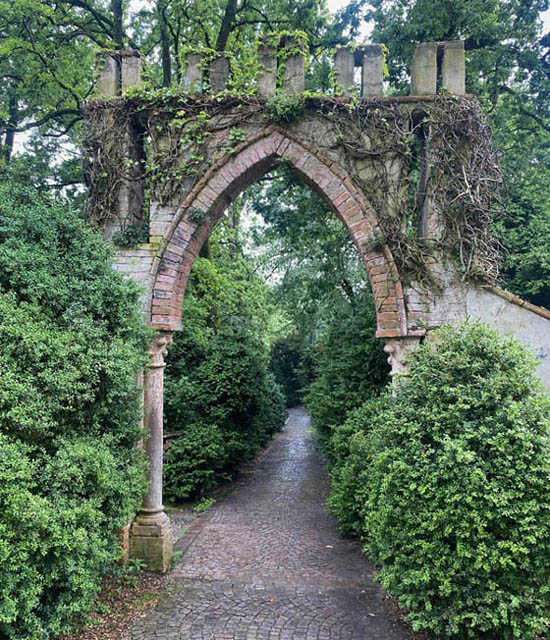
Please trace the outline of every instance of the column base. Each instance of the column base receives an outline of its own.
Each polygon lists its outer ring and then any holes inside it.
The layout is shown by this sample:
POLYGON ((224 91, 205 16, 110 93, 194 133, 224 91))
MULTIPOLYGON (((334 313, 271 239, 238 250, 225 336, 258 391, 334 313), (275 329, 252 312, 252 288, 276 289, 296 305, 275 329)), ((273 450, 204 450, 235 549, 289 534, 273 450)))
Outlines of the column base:
POLYGON ((172 531, 169 517, 163 510, 153 513, 139 512, 130 529, 130 536, 129 553, 130 559, 138 559, 143 561, 147 570, 165 573, 169 569, 173 554, 172 531))

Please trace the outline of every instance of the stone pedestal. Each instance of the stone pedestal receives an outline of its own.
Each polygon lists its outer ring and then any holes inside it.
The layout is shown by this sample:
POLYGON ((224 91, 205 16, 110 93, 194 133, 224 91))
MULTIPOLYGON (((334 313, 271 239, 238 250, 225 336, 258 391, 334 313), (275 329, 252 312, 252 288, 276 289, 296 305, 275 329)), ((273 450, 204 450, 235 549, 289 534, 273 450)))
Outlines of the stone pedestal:
POLYGON ((144 562, 147 570, 165 573, 170 565, 173 553, 171 521, 163 509, 162 510, 156 513, 147 513, 143 511, 138 514, 132 525, 130 533, 130 558, 136 558, 144 562))
POLYGON ((163 384, 166 348, 172 341, 172 332, 159 332, 153 340, 150 346, 151 363, 144 373, 144 425, 147 432, 144 445, 149 463, 148 476, 148 490, 143 500, 142 508, 131 527, 130 536, 130 558, 143 560, 148 570, 164 572, 169 568, 172 555, 172 533, 169 519, 164 510, 162 502, 163 433, 163 384))

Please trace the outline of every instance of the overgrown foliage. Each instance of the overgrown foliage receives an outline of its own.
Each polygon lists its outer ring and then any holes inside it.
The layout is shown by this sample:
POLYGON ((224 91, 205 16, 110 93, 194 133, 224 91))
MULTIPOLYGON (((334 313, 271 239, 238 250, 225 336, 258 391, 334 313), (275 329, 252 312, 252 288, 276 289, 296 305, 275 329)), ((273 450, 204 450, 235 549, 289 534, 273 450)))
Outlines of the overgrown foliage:
POLYGON ((409 84, 408 72, 416 42, 464 40, 467 60, 466 90, 478 97, 494 133, 494 143, 499 154, 507 196, 508 217, 498 220, 498 239, 506 249, 502 266, 502 275, 506 288, 536 304, 550 306, 549 272, 546 257, 549 253, 547 232, 550 207, 547 196, 549 177, 548 149, 550 144, 550 37, 547 19, 543 29, 541 19, 549 7, 548 0, 461 0, 434 3, 428 0, 373 0, 368 3, 357 3, 365 8, 365 17, 373 26, 373 41, 387 44, 390 81, 395 91, 406 90, 409 84))
POLYGON ((548 413, 550 401, 534 374, 536 362, 523 347, 480 324, 465 324, 459 328, 442 328, 435 339, 421 346, 411 358, 408 376, 400 380, 393 394, 365 404, 336 431, 331 442, 335 464, 332 471, 334 490, 329 502, 330 510, 339 517, 344 531, 358 534, 367 553, 382 567, 377 579, 399 599, 415 629, 429 631, 439 638, 507 640, 532 638, 545 627, 550 599, 549 577, 550 535, 550 501, 547 490, 550 479, 548 413))
POLYGON ((330 147, 342 150, 346 170, 368 198, 376 213, 379 227, 368 249, 372 251, 384 246, 390 248, 403 280, 437 287, 437 276, 431 268, 436 255, 454 256, 464 280, 479 280, 495 284, 499 271, 498 245, 489 229, 498 210, 502 179, 489 128, 476 100, 445 95, 422 105, 422 118, 418 111, 396 102, 367 101, 343 103, 337 98, 310 94, 298 96, 277 95, 266 104, 249 97, 194 98, 171 91, 153 92, 136 90, 125 100, 97 101, 88 105, 86 144, 90 181, 92 188, 89 216, 98 224, 115 215, 118 207, 118 188, 136 169, 135 163, 126 164, 115 136, 137 121, 153 135, 148 165, 137 169, 150 183, 154 199, 162 203, 173 202, 180 198, 183 184, 187 188, 208 170, 214 159, 230 152, 247 137, 243 127, 250 123, 263 127, 272 121, 287 124, 301 115, 328 120, 332 135, 330 147), (421 214, 427 197, 434 215, 440 215, 443 232, 428 243, 414 223, 421 214), (417 184, 413 184, 417 164, 425 173, 417 184), (209 148, 209 139, 216 135, 217 144, 209 148), (429 193, 423 192, 428 183, 429 193))
POLYGON ((271 295, 282 318, 271 353, 271 368, 285 389, 288 405, 293 406, 300 400, 305 401, 318 430, 324 434, 330 433, 331 425, 341 423, 347 410, 357 406, 386 383, 388 369, 382 349, 383 344, 375 338, 376 322, 373 301, 368 289, 364 267, 345 227, 318 194, 299 180, 283 162, 266 183, 252 186, 246 195, 255 212, 262 216, 263 223, 252 227, 256 250, 255 261, 267 278, 277 274, 271 295))
POLYGON ((109 250, 63 202, 51 202, 29 189, 0 187, 0 636, 9 639, 41 640, 57 635, 92 606, 102 573, 109 570, 119 554, 118 532, 132 517, 139 504, 145 476, 142 456, 135 446, 139 436, 139 410, 135 376, 144 363, 145 330, 141 323, 135 288, 112 270, 109 250))
POLYGON ((241 253, 238 227, 233 227, 234 219, 224 222, 208 248, 209 256, 197 259, 187 289, 183 311, 183 331, 177 334, 169 353, 166 386, 166 430, 182 432, 166 452, 165 492, 168 497, 177 500, 203 495, 216 484, 232 476, 241 462, 254 456, 273 434, 283 426, 285 415, 283 398, 279 388, 268 368, 268 346, 263 339, 269 313, 266 286, 254 273, 241 253))
POLYGON ((187 372, 176 377, 172 369, 167 384, 166 420, 169 428, 183 431, 167 451, 166 457, 165 492, 168 497, 179 500, 204 494, 216 484, 231 477, 242 462, 253 457, 275 432, 281 429, 284 421, 283 399, 273 377, 267 370, 265 347, 245 332, 233 329, 219 331, 205 346, 187 339, 171 357, 176 360, 177 368, 187 372))
POLYGON ((303 388, 306 382, 303 375, 303 362, 306 357, 303 341, 297 331, 292 332, 278 337, 273 344, 270 353, 270 368, 277 382, 280 386, 284 395, 287 407, 296 407, 302 403, 303 388))
POLYGON ((311 414, 319 445, 326 456, 331 459, 330 440, 334 429, 344 422, 348 413, 382 391, 389 381, 389 368, 382 342, 376 338, 376 315, 371 295, 365 291, 358 299, 353 306, 343 305, 333 313, 328 325, 313 345, 311 354, 314 379, 307 389, 304 399, 305 406, 311 414))

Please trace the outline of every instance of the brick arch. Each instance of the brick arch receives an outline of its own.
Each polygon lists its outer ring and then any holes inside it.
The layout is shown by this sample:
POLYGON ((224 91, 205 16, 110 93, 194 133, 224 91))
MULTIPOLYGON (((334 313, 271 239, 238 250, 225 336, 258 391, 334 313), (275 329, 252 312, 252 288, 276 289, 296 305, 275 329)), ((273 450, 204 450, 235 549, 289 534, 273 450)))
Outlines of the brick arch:
POLYGON ((269 127, 214 163, 186 197, 165 235, 164 242, 153 264, 151 296, 149 306, 149 325, 159 330, 172 331, 181 329, 181 308, 189 273, 202 245, 229 204, 244 190, 276 166, 281 158, 291 162, 298 176, 322 197, 343 222, 362 258, 372 287, 377 315, 377 336, 381 338, 401 337, 407 335, 407 323, 403 290, 396 264, 388 247, 379 245, 378 238, 382 237, 374 211, 362 194, 355 188, 349 176, 310 144, 277 127, 269 127))

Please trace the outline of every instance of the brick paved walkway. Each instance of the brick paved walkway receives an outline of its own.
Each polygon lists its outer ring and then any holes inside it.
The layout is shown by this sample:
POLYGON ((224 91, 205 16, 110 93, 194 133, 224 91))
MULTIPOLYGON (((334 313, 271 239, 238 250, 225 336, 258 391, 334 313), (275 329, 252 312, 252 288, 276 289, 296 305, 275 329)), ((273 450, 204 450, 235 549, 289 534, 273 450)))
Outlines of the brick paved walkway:
POLYGON ((324 512, 324 503, 328 490, 328 480, 317 453, 312 449, 308 417, 300 410, 292 410, 285 431, 276 437, 256 464, 239 479, 232 493, 215 505, 175 547, 184 551, 182 559, 168 578, 168 592, 145 617, 135 621, 126 638, 133 640, 402 640, 415 637, 386 606, 381 589, 371 581, 372 570, 356 542, 340 539, 334 520, 324 512))

